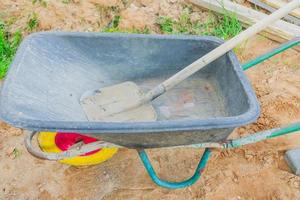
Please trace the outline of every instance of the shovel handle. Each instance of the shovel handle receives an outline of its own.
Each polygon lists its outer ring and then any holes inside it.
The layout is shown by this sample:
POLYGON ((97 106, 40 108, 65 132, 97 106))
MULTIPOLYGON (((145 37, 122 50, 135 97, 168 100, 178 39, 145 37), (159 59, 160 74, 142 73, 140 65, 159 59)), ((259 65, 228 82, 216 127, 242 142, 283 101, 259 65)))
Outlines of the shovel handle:
POLYGON ((243 41, 249 38, 262 30, 272 23, 281 18, 285 16, 291 11, 295 9, 300 6, 300 0, 294 0, 287 4, 273 13, 244 31, 234 37, 216 48, 199 59, 195 61, 165 81, 154 88, 146 94, 144 101, 145 102, 151 101, 170 89, 207 65, 220 57, 226 53, 231 50, 237 45, 243 41))

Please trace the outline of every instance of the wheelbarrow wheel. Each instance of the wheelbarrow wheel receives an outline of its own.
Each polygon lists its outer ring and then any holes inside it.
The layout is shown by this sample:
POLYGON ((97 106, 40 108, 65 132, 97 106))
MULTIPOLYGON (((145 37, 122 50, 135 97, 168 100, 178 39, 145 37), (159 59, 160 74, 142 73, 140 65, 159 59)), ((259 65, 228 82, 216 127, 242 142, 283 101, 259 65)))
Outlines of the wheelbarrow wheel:
MULTIPOLYGON (((86 144, 98 141, 97 139, 83 135, 75 133, 70 133, 50 132, 40 132, 38 136, 38 142, 40 147, 42 151, 50 153, 58 153, 67 150, 74 145, 79 142, 86 144)), ((70 165, 77 166, 82 166, 99 164, 109 159, 117 152, 118 148, 102 148, 97 150, 89 152, 83 155, 78 156, 61 160, 59 162, 70 165)))

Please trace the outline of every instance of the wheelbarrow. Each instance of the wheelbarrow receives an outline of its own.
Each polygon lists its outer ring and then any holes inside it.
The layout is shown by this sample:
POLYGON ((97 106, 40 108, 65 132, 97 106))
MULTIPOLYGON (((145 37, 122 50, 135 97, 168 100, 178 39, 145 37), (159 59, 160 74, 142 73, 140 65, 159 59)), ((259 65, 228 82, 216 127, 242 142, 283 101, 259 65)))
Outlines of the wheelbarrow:
POLYGON ((151 178, 157 185, 173 189, 185 187, 192 185, 200 178, 213 148, 233 148, 286 134, 295 132, 300 130, 300 123, 294 124, 287 127, 268 130, 235 140, 226 140, 235 128, 254 122, 258 118, 260 111, 257 99, 243 71, 287 49, 299 44, 299 38, 282 45, 278 48, 241 66, 236 56, 232 51, 219 58, 166 94, 154 100, 153 105, 158 112, 157 121, 153 122, 89 122, 79 103, 80 96, 87 90, 92 90, 128 80, 132 80, 140 85, 143 89, 147 90, 206 53, 223 43, 223 41, 215 37, 124 34, 49 32, 33 34, 25 39, 21 45, 11 66, 1 91, 0 108, 0 115, 3 120, 13 126, 29 130, 25 140, 25 145, 31 154, 42 159, 55 160, 62 160, 66 163, 79 165, 99 163, 108 159, 116 152, 117 148, 131 148, 136 149, 145 167, 151 178), (145 149, 152 148, 175 148, 184 147, 206 148, 192 177, 182 182, 171 182, 159 179, 155 172, 146 153, 145 149), (31 142, 34 135, 38 135, 39 143, 43 151, 35 149, 31 142))

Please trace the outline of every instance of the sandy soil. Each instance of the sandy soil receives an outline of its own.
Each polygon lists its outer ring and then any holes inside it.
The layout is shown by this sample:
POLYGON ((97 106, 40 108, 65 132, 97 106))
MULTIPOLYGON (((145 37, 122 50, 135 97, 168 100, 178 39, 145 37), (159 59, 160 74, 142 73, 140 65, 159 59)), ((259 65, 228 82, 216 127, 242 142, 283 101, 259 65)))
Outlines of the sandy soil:
MULTIPOLYGON (((289 169, 283 158, 285 151, 300 146, 300 135, 296 134, 249 145, 238 149, 222 151, 215 151, 200 181, 188 188, 177 190, 169 190, 158 187, 151 181, 134 150, 122 149, 110 160, 100 165, 83 168, 72 167, 55 162, 45 161, 34 158, 26 151, 23 142, 23 131, 0 122, 0 199, 147 199, 229 199, 234 200, 247 199, 300 199, 300 177, 294 176, 289 169)), ((38 14, 40 23, 36 31, 54 29, 84 31, 98 31, 109 23, 115 14, 120 14, 123 19, 120 25, 125 28, 142 28, 146 26, 150 27, 153 31, 157 31, 156 18, 161 15, 178 16, 183 6, 182 1, 174 0, 150 0, 126 1, 88 0, 84 1, 74 0, 69 4, 65 4, 60 1, 49 1, 47 9, 37 3, 33 6, 30 0, 1 0, 0 5, 1 15, 4 19, 13 21, 11 29, 23 28, 29 15, 34 11, 38 14)), ((248 126, 240 128, 230 136, 236 138, 261 130, 280 126, 300 120, 300 54, 294 50, 290 50, 246 72, 261 103, 262 112, 261 116, 257 122, 248 126)), ((159 176, 168 180, 179 181, 191 175, 203 150, 187 149, 182 149, 172 150, 151 150, 150 155, 159 176)), ((261 54, 267 50, 279 45, 259 35, 242 44, 237 55, 242 63, 261 54)), ((199 17, 203 13, 196 10, 195 15, 199 17)))

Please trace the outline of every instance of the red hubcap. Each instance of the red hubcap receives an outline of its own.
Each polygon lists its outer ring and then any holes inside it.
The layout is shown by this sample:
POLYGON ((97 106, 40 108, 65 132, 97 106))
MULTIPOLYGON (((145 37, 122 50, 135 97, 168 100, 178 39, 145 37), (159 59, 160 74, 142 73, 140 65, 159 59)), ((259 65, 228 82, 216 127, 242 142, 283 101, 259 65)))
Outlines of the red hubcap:
MULTIPOLYGON (((65 151, 69 149, 70 147, 79 142, 83 142, 84 144, 88 144, 93 142, 98 141, 97 139, 83 135, 76 133, 62 133, 58 132, 55 137, 55 142, 57 146, 60 150, 65 151)), ((93 154, 101 150, 102 149, 98 149, 87 153, 81 156, 85 156, 93 154)))

